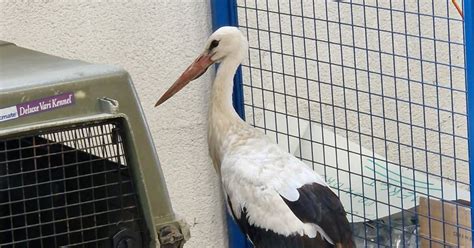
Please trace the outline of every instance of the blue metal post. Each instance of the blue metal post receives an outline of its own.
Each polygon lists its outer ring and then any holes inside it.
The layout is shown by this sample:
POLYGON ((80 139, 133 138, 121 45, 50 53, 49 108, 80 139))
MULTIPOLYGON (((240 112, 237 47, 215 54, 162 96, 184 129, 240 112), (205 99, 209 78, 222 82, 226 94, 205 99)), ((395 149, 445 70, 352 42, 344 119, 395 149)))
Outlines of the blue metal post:
MULTIPOLYGON (((467 100, 468 126, 469 159, 470 177, 470 192, 471 212, 474 207, 474 0, 465 0, 464 3, 464 11, 463 9, 465 27, 464 28, 465 32, 464 36, 465 40, 465 48, 466 78, 467 100)), ((474 214, 471 214, 471 226, 474 227, 474 214)), ((474 236, 474 230, 472 235, 474 236)))
MULTIPOLYGON (((236 0, 211 0, 212 18, 212 23, 214 31, 223 26, 238 26, 237 7, 236 0)), ((229 248, 240 248, 253 247, 240 230, 238 226, 234 221, 232 217, 227 212, 227 225, 229 236, 229 248)), ((234 78, 233 99, 233 104, 236 111, 243 120, 245 118, 242 77, 241 68, 239 67, 234 78)))

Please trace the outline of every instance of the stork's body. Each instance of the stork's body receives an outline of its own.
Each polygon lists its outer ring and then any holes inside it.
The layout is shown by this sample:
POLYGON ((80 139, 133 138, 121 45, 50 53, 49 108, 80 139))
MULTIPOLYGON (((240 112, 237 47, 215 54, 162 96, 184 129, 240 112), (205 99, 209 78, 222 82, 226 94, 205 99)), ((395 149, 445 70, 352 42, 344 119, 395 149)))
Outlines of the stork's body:
POLYGON ((299 160, 272 142, 263 134, 240 119, 232 105, 233 78, 236 70, 243 59, 248 48, 247 42, 238 29, 231 27, 224 27, 214 33, 206 46, 206 51, 197 59, 160 100, 157 105, 163 102, 203 72, 212 63, 221 62, 213 84, 209 115, 208 143, 211 157, 215 167, 221 178, 229 210, 243 231, 257 248, 275 248, 286 247, 290 248, 337 247, 354 247, 350 228, 343 208, 338 198, 330 189, 321 177, 299 160))

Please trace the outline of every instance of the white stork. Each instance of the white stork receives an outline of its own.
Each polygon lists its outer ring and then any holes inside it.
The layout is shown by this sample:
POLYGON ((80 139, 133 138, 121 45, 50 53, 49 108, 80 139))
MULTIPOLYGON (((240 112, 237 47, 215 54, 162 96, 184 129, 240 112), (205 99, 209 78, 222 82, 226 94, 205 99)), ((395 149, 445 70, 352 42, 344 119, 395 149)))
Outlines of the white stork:
POLYGON ((248 42, 237 27, 222 27, 212 34, 206 44, 204 52, 195 60, 160 99, 155 106, 159 105, 171 97, 191 81, 203 74, 211 64, 220 63, 213 85, 209 114, 208 143, 211 157, 216 170, 220 175, 229 210, 242 230, 257 248, 273 248, 286 247, 290 248, 327 247, 355 247, 349 222, 346 217, 346 213, 339 199, 320 176, 302 162, 269 140, 265 135, 242 120, 234 110, 232 103, 233 77, 238 67, 247 54, 248 42))

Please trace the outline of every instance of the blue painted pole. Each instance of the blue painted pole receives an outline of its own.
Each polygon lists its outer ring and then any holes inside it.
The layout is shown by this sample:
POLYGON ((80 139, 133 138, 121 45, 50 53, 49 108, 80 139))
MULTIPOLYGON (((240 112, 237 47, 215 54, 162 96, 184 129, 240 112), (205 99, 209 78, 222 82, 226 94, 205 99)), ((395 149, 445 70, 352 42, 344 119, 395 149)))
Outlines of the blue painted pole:
MULTIPOLYGON (((238 26, 237 7, 236 0, 211 0, 212 20, 213 29, 214 31, 223 26, 238 26)), ((229 248, 249 248, 253 247, 240 230, 237 224, 233 219, 232 216, 227 213, 227 225, 229 237, 229 248)), ((233 99, 233 104, 236 111, 242 119, 245 119, 243 92, 242 75, 241 68, 239 67, 234 78, 233 99)))
MULTIPOLYGON (((465 48, 466 78, 467 102, 468 124, 468 141, 469 151, 470 185, 470 191, 471 213, 474 206, 474 0, 465 0, 463 13, 464 17, 465 32, 464 36, 465 42, 465 48)), ((474 214, 471 214, 471 226, 474 227, 474 214)), ((474 229, 473 230, 472 234, 474 238, 474 229)))

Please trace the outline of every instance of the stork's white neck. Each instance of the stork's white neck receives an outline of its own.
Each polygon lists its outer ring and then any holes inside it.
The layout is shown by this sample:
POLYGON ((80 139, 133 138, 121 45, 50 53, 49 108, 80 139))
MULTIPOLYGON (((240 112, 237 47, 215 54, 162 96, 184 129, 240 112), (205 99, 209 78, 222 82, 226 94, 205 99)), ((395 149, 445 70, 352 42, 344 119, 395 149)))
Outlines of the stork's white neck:
POLYGON ((212 88, 212 92, 211 107, 215 110, 221 112, 218 114, 226 115, 225 117, 238 117, 237 113, 236 113, 232 103, 233 83, 233 79, 236 71, 240 63, 234 59, 229 58, 229 59, 226 58, 221 62, 217 71, 215 80, 214 80, 212 88))
POLYGON ((220 162, 223 151, 225 148, 225 143, 229 130, 236 128, 239 126, 245 126, 245 122, 239 117, 234 108, 232 103, 233 81, 234 76, 237 69, 240 64, 240 60, 234 57, 226 57, 220 64, 216 74, 216 77, 213 83, 209 113, 208 141, 210 154, 216 167, 220 162))

